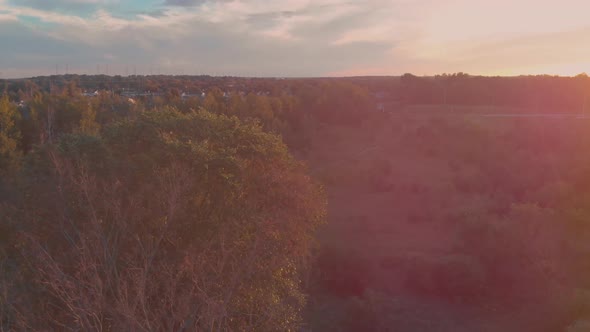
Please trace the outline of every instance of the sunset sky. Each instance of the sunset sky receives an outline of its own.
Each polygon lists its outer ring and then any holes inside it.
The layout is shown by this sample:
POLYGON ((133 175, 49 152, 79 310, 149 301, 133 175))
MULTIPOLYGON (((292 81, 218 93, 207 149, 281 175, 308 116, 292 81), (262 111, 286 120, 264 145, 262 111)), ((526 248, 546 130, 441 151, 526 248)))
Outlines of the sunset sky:
POLYGON ((463 71, 472 74, 497 75, 544 74, 572 75, 590 71, 590 2, 586 0, 373 0, 360 1, 340 0, 250 0, 0 0, 0 78, 53 74, 57 71, 84 74, 106 73, 108 65, 109 74, 200 74, 254 76, 311 76, 396 75, 408 72, 425 75, 463 71))

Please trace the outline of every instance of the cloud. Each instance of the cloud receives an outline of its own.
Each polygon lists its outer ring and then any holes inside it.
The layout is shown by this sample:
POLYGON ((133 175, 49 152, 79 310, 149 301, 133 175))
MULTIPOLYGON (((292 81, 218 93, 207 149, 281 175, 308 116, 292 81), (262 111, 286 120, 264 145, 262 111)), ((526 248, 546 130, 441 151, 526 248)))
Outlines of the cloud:
POLYGON ((406 72, 425 74, 455 71, 487 73, 564 68, 567 63, 582 64, 590 57, 584 8, 589 9, 590 5, 574 0, 562 0, 561 4, 529 0, 516 4, 508 0, 480 1, 477 5, 469 0, 366 0, 362 2, 345 0, 286 0, 280 1, 248 0, 0 0, 0 64, 2 72, 27 73, 37 67, 41 73, 58 64, 94 73, 98 64, 104 67, 109 62, 111 73, 124 73, 131 66, 135 66, 144 73, 157 69, 171 73, 222 73, 291 76, 312 76, 341 73, 370 74, 400 74, 406 72))
POLYGON ((0 36, 3 46, 0 50, 0 66, 4 67, 15 66, 23 67, 32 66, 45 65, 59 59, 65 52, 74 56, 79 54, 80 49, 78 45, 50 38, 46 35, 16 21, 10 21, 0 22, 0 36))
MULTIPOLYGON (((541 33, 514 38, 490 40, 477 43, 462 43, 457 45, 457 51, 448 55, 456 62, 462 62, 472 70, 485 64, 485 68, 491 72, 502 74, 513 72, 517 68, 523 74, 529 71, 537 72, 553 68, 565 67, 569 64, 589 62, 590 54, 590 48, 586 45, 590 45, 590 25, 581 28, 565 31, 541 33)), ((577 73, 567 70, 569 74, 577 73)), ((579 67, 577 71, 583 71, 579 67)), ((556 73, 547 71, 547 73, 556 73)))
POLYGON ((9 14, 4 13, 0 13, 0 22, 5 21, 15 21, 19 20, 14 16, 9 14))
POLYGON ((169 6, 187 6, 187 7, 199 5, 205 2, 207 0, 166 0, 164 4, 164 5, 169 6))
POLYGON ((8 2, 18 6, 35 8, 45 10, 62 9, 73 10, 85 8, 92 8, 103 5, 109 5, 114 4, 119 2, 119 0, 11 0, 8 2))
MULTIPOLYGON (((149 8, 157 14, 141 13, 128 17, 121 17, 110 11, 99 8, 87 17, 24 6, 9 6, 7 10, 13 15, 34 17, 52 26, 37 27, 28 25, 28 31, 35 34, 39 48, 34 51, 48 56, 38 65, 45 68, 53 63, 78 63, 89 72, 98 63, 110 62, 112 67, 123 68, 133 63, 145 69, 149 67, 160 68, 169 72, 243 73, 267 75, 313 76, 367 62, 380 61, 391 45, 384 42, 364 42, 362 49, 351 45, 332 43, 344 31, 359 24, 366 24, 366 7, 354 3, 325 0, 314 1, 294 0, 277 3, 259 1, 213 1, 201 2, 199 7, 190 9, 171 7, 149 8), (43 48, 49 45, 56 45, 55 52, 44 52, 43 48), (105 57, 96 54, 109 55, 105 57)), ((15 60, 13 67, 26 67, 15 60)), ((0 57, 8 52, 0 50, 0 57)), ((12 59, 19 58, 13 53, 12 59)), ((27 61, 27 66, 35 65, 27 61)), ((0 10, 5 8, 0 3, 0 10)))
POLYGON ((188 7, 194 7, 202 5, 208 3, 228 3, 233 1, 235 0, 165 0, 163 5, 166 6, 188 7))

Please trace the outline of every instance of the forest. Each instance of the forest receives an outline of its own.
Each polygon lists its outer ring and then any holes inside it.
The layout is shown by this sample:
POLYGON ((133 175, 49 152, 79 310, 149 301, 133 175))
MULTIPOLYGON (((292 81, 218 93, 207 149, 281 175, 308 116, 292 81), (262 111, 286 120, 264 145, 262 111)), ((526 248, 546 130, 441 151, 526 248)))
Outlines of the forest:
POLYGON ((573 77, 542 76, 486 77, 460 73, 431 76, 320 78, 250 78, 194 76, 109 76, 64 75, 0 81, 0 331, 74 330, 81 331, 585 331, 590 330, 590 92, 590 77, 584 74, 573 77))

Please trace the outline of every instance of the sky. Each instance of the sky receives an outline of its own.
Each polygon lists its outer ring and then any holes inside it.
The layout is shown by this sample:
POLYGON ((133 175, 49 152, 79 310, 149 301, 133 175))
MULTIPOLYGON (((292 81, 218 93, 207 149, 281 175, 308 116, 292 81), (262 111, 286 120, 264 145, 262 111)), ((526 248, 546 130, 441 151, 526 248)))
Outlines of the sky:
POLYGON ((322 76, 392 75, 407 73, 422 75, 461 72, 477 75, 511 75, 532 74, 573 75, 590 71, 590 0, 326 0, 0 0, 0 78, 9 78, 68 73, 87 74, 191 74, 297 77, 322 76))

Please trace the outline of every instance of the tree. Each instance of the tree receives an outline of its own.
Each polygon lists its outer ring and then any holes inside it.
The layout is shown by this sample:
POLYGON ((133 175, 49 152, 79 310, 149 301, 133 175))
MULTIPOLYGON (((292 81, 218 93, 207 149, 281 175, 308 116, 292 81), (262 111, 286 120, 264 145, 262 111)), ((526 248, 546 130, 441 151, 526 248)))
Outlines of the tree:
POLYGON ((260 120, 263 125, 265 129, 269 130, 273 129, 272 126, 274 118, 273 110, 270 103, 268 98, 265 96, 259 96, 253 93, 249 93, 246 97, 245 101, 247 109, 247 113, 242 115, 245 117, 250 117, 255 118, 260 120))
POLYGON ((367 116, 367 112, 375 109, 374 103, 369 96, 368 90, 357 85, 347 82, 327 82, 321 85, 321 93, 314 106, 314 113, 321 122, 354 125, 358 125, 367 116))
POLYGON ((308 266, 314 231, 326 216, 323 192, 306 176, 304 167, 289 155, 279 137, 264 133, 258 125, 242 123, 237 119, 202 111, 188 114, 168 111, 143 113, 137 120, 120 122, 105 129, 101 137, 79 134, 65 135, 58 144, 45 146, 27 165, 29 188, 26 196, 33 205, 23 204, 21 222, 27 230, 25 253, 32 265, 30 282, 37 287, 36 303, 42 310, 28 311, 27 325, 84 330, 228 330, 293 331, 298 329, 305 300, 300 279, 308 266))
POLYGON ((100 129, 100 125, 96 121, 96 113, 93 108, 91 104, 86 108, 82 111, 80 123, 78 131, 83 134, 90 135, 97 135, 100 129))
POLYGON ((226 101, 224 97, 224 94, 222 90, 216 87, 215 87, 208 91, 202 106, 208 111, 219 114, 226 114, 227 110, 226 101))
POLYGON ((16 165, 19 161, 21 153, 18 146, 21 135, 17 125, 20 118, 20 114, 16 106, 11 103, 7 95, 3 95, 0 99, 0 172, 13 170, 16 165))

